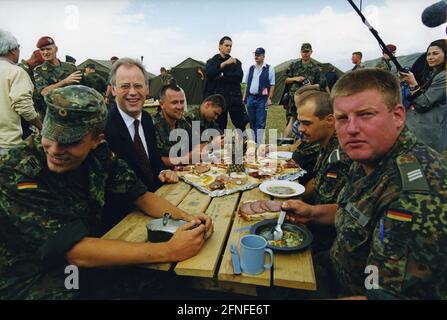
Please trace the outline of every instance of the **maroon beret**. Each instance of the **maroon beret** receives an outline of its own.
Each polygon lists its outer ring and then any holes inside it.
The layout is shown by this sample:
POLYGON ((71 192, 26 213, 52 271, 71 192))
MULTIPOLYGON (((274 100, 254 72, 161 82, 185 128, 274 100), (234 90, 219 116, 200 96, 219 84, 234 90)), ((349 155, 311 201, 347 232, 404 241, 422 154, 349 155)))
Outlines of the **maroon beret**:
POLYGON ((55 44, 54 40, 50 37, 48 36, 44 36, 39 39, 36 45, 36 47, 40 49, 41 48, 50 45, 55 44))
POLYGON ((387 49, 393 53, 397 50, 397 47, 396 46, 392 44, 389 44, 385 47, 389 48, 387 49))

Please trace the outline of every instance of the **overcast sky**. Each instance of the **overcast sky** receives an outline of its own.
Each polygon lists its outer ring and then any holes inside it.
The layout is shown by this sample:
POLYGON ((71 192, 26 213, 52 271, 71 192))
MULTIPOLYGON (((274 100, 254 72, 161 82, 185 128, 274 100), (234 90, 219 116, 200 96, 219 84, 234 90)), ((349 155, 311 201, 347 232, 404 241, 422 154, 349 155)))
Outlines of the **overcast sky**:
MULTIPOLYGON (((253 51, 258 47, 266 48, 266 62, 274 66, 284 61, 298 57, 301 43, 310 42, 313 47, 313 57, 321 62, 331 62, 344 71, 352 67, 350 54, 354 51, 363 51, 364 61, 379 57, 381 53, 376 41, 346 0, 243 0, 207 0, 168 1, 154 0, 111 0, 67 1, 63 0, 19 1, 0 0, 0 27, 13 33, 21 45, 21 58, 27 58, 35 48, 38 38, 44 35, 52 36, 59 48, 59 56, 62 61, 67 53, 74 56, 79 64, 88 58, 109 59, 112 55, 139 58, 144 55, 144 63, 150 72, 158 75, 160 66, 173 67, 188 57, 205 61, 218 52, 218 40, 228 34, 233 40, 232 55, 241 60, 245 71, 253 62, 253 51)), ((363 0, 363 13, 379 33, 385 42, 397 45, 399 55, 425 51, 431 41, 445 37, 445 25, 432 29, 423 25, 420 18, 423 9, 438 1, 434 0, 363 0)))

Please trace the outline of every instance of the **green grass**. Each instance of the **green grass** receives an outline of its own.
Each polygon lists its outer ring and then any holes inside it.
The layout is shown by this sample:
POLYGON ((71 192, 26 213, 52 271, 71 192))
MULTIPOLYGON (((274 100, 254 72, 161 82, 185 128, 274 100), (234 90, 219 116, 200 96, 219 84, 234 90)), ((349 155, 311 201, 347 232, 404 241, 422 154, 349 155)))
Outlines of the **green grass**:
MULTIPOLYGON (((282 134, 286 125, 286 120, 285 116, 286 112, 283 108, 282 105, 271 105, 267 113, 266 134, 266 141, 268 142, 269 137, 269 133, 268 130, 271 129, 278 129, 277 136, 282 138, 282 134)), ((230 116, 229 118, 227 126, 227 127, 233 129, 234 127, 231 121, 230 116)))
MULTIPOLYGON (((283 132, 286 125, 285 111, 281 105, 274 105, 270 106, 267 114, 267 118, 266 129, 278 129, 278 137, 281 136, 283 132)), ((153 107, 151 108, 145 108, 144 110, 148 112, 152 115, 156 114, 157 108, 153 107)), ((227 127, 233 129, 234 127, 231 121, 230 116, 227 127)), ((266 138, 268 142, 269 137, 267 132, 266 138)))

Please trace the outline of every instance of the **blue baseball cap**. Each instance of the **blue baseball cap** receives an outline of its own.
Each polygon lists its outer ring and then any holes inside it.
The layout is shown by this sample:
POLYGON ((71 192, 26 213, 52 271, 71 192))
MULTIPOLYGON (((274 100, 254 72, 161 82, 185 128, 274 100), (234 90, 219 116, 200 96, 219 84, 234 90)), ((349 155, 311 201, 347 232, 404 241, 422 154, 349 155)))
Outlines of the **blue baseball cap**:
POLYGON ((257 48, 254 53, 257 54, 265 54, 265 52, 264 48, 260 48, 262 47, 258 48, 257 48))

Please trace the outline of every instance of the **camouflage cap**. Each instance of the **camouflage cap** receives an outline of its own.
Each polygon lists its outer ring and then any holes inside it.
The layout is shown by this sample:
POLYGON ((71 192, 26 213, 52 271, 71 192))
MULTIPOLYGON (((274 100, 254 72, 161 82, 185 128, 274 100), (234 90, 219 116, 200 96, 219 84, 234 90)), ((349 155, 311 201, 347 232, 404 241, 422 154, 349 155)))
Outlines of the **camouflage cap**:
POLYGON ((311 51, 312 49, 312 47, 310 43, 303 43, 301 47, 301 51, 311 51))
POLYGON ((107 117, 107 109, 102 95, 92 88, 80 85, 73 85, 51 90, 45 97, 45 101, 47 105, 47 109, 42 130, 42 136, 51 140, 61 143, 72 143, 80 140, 94 128, 100 125, 104 125, 107 117))
POLYGON ((76 63, 76 59, 73 57, 69 55, 66 55, 65 58, 66 62, 76 63))

